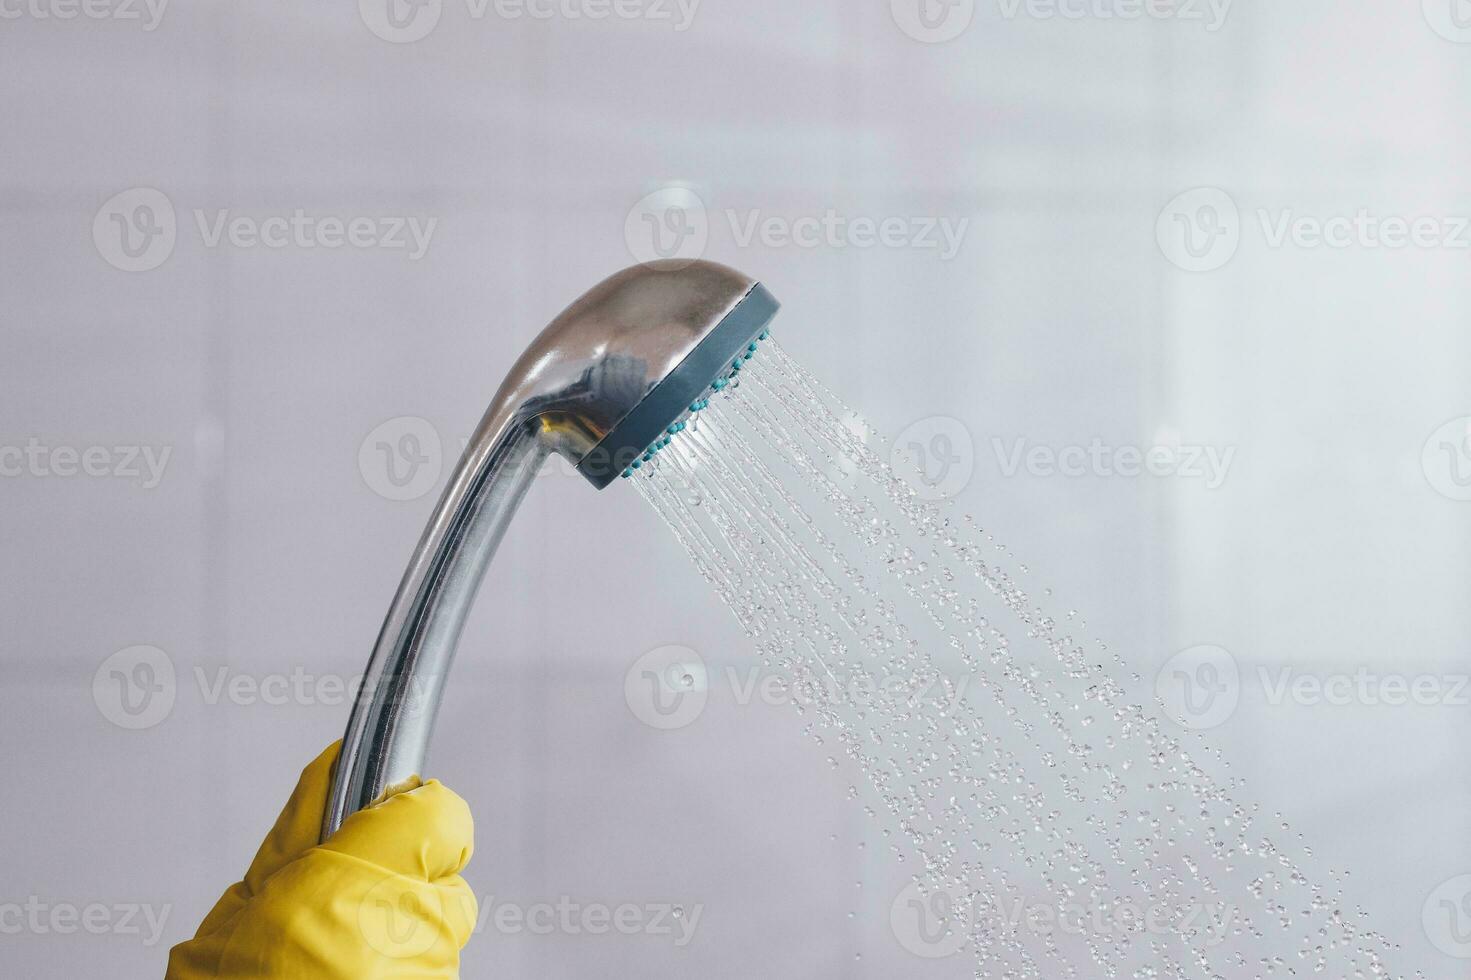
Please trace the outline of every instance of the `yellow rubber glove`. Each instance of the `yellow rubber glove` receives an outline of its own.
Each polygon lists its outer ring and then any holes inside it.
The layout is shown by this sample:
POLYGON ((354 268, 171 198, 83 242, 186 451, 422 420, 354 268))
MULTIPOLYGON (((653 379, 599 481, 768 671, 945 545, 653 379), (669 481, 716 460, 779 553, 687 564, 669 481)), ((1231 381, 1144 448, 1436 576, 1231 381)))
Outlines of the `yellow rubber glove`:
POLYGON ((326 843, 317 844, 332 769, 340 746, 333 744, 304 771, 296 789, 242 880, 230 888, 205 918, 194 938, 171 949, 166 980, 200 980, 204 978, 271 978, 451 980, 458 977, 459 955, 478 918, 475 896, 460 874, 473 851, 473 822, 466 802, 436 781, 413 780, 384 801, 350 816, 326 843))

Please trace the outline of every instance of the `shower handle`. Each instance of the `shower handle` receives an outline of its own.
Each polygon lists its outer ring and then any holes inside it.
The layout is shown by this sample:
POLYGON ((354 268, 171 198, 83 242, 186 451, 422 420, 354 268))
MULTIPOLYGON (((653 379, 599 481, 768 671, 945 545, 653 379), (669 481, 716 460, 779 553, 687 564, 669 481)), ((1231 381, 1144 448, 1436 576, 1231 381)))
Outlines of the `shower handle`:
POLYGON ((481 580, 517 508, 548 453, 525 420, 514 417, 498 420, 487 417, 464 455, 418 545, 389 610, 368 665, 346 729, 324 818, 323 840, 349 815, 373 802, 384 790, 421 772, 443 688, 467 616, 481 580))
POLYGON ((324 813, 321 839, 329 837, 349 815, 379 799, 387 789, 421 773, 443 689, 463 627, 484 574, 518 506, 549 453, 564 455, 599 490, 655 452, 694 407, 753 346, 777 310, 776 300, 754 279, 714 262, 677 260, 638 265, 609 277, 573 303, 534 340, 508 374, 468 444, 418 544, 383 623, 349 719, 324 813))

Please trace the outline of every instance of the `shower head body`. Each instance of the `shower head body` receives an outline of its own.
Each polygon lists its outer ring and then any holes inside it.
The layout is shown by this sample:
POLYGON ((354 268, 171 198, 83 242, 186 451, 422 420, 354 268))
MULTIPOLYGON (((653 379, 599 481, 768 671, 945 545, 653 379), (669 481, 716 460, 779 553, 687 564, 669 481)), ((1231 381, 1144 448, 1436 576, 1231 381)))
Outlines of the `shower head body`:
POLYGON ((685 418, 725 385, 764 334, 779 305, 761 283, 717 263, 673 261, 638 265, 611 276, 575 301, 534 340, 508 374, 468 444, 418 544, 383 624, 347 727, 324 818, 323 840, 351 813, 373 802, 389 787, 421 772, 442 690, 465 621, 483 574, 532 479, 550 452, 564 456, 598 489, 642 466, 683 427, 685 418))

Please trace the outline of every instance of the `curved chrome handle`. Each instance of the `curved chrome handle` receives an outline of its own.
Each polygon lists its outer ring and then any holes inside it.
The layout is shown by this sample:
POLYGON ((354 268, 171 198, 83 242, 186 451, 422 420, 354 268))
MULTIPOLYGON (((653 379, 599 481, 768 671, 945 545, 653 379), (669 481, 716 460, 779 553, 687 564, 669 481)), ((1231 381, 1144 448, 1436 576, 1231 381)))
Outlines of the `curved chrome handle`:
POLYGON ((372 803, 389 787, 421 773, 442 691, 466 619, 483 576, 516 509, 548 453, 526 422, 514 417, 499 421, 488 416, 463 456, 420 541, 383 624, 349 720, 324 815, 322 840, 331 835, 348 815, 372 803))
POLYGON ((334 832, 348 815, 376 801, 387 788, 421 773, 437 709, 463 626, 484 573, 520 501, 549 452, 564 454, 595 487, 604 487, 654 439, 773 316, 777 304, 753 279, 717 263, 680 261, 638 265, 609 277, 573 303, 536 338, 511 370, 470 441, 418 545, 383 624, 349 720, 323 820, 322 840, 334 832))

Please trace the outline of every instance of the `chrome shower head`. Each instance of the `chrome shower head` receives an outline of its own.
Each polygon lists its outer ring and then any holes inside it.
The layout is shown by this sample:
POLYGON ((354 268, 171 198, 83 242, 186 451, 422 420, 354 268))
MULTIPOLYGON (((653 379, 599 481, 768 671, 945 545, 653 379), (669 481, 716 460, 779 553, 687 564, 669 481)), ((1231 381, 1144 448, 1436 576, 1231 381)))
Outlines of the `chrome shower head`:
POLYGON ((636 266, 611 276, 575 301, 534 340, 509 373, 471 439, 417 547, 380 632, 346 730, 323 823, 323 840, 348 816, 422 768, 442 689, 463 625, 484 572, 519 503, 548 453, 564 455, 598 489, 642 466, 684 426, 684 416, 700 409, 712 391, 720 391, 762 337, 779 304, 759 282, 713 262, 669 261, 636 266))
POLYGON ((711 262, 668 262, 636 266, 608 278, 576 301, 544 330, 512 369, 495 402, 500 408, 532 416, 545 446, 571 459, 588 480, 601 489, 632 466, 745 354, 776 312, 777 304, 765 287, 732 269, 711 262))

